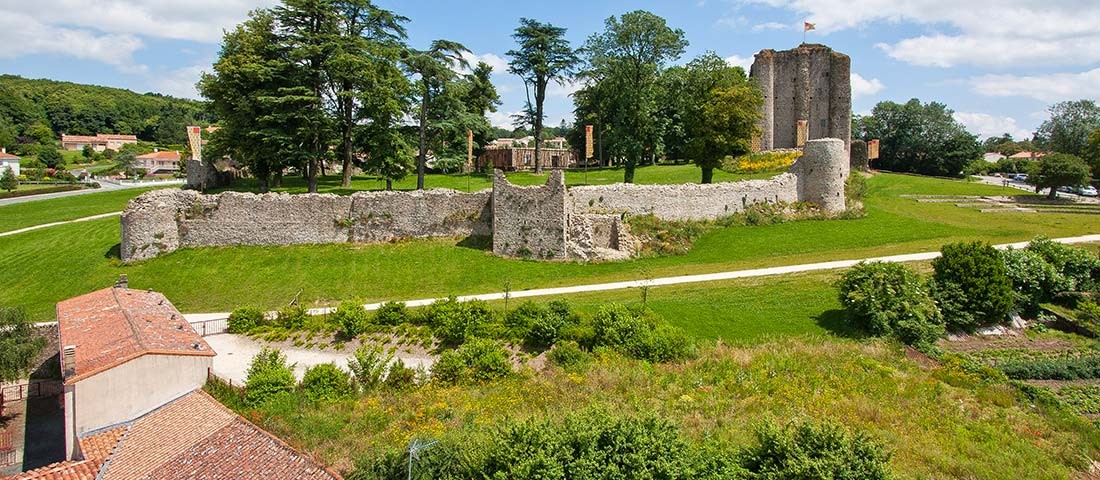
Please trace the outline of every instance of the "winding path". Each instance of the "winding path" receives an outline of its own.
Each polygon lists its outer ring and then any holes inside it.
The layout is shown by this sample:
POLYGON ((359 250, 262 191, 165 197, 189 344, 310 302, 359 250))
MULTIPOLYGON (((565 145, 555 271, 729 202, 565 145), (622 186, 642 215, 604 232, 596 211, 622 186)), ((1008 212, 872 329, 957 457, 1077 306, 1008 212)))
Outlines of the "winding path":
POLYGON ((66 224, 83 222, 120 215, 124 212, 119 211, 117 212, 110 212, 71 220, 47 223, 4 232, 0 232, 0 237, 18 234, 45 228, 66 224))

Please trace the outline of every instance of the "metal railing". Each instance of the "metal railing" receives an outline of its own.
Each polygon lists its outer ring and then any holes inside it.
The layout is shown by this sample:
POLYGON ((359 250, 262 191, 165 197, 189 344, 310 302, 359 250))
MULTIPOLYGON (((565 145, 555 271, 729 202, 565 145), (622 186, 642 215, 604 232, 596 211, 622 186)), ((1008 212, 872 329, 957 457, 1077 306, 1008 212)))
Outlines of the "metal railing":
POLYGON ((18 401, 22 401, 26 399, 50 396, 61 394, 64 390, 62 382, 54 380, 38 381, 24 384, 6 385, 0 388, 0 399, 4 404, 18 401))
POLYGON ((11 465, 16 463, 16 451, 15 451, 12 439, 12 433, 9 431, 0 431, 0 467, 11 465))
POLYGON ((205 336, 228 333, 228 319, 217 319, 213 320, 190 322, 192 329, 201 336, 205 336))

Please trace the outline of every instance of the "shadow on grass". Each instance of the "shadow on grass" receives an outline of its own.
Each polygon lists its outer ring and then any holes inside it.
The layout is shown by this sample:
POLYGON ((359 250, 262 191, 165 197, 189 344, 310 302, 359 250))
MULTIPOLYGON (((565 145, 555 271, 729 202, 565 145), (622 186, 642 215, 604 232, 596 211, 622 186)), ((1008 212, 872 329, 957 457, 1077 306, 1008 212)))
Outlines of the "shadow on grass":
POLYGON ((120 260, 121 245, 116 243, 106 252, 104 254, 104 258, 111 259, 120 260))
POLYGON ((817 325, 823 328, 832 334, 839 337, 853 339, 862 339, 868 337, 867 333, 849 324, 846 311, 842 309, 833 309, 824 312, 814 318, 817 325))
POLYGON ((483 235, 479 236, 471 235, 461 240, 455 245, 459 247, 482 251, 490 251, 492 248, 492 237, 483 235))

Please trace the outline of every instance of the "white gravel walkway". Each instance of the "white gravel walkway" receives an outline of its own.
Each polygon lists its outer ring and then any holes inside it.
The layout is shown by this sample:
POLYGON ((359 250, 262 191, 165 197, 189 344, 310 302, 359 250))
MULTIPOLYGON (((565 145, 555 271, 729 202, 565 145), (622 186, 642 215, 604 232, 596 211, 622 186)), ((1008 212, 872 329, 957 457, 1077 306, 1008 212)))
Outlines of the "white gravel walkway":
POLYGON ((4 232, 0 232, 0 237, 7 236, 60 225, 81 222, 83 222, 122 215, 122 212, 110 212, 108 213, 100 214, 76 219, 42 224, 4 232))
MULTIPOLYGON (((243 385, 250 360, 267 344, 243 335, 225 334, 205 336, 204 339, 217 354, 213 360, 212 372, 218 376, 243 385)), ((352 355, 353 351, 350 347, 342 351, 297 348, 279 346, 278 349, 287 356, 289 363, 295 364, 295 374, 299 381, 308 367, 331 362, 347 371, 347 361, 352 355)), ((431 357, 411 355, 399 352, 395 356, 403 361, 406 367, 415 369, 421 366, 429 370, 435 360, 431 357)))

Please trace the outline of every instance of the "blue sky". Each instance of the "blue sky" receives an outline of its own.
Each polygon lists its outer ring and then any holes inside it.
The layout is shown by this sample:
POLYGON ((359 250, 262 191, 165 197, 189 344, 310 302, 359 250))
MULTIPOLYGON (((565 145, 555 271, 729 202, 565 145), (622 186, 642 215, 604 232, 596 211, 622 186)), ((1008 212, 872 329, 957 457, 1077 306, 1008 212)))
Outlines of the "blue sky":
MULTIPOLYGON (((498 125, 510 125, 509 115, 521 108, 525 96, 521 81, 505 72, 506 52, 514 46, 510 34, 523 16, 568 28, 568 38, 578 47, 586 37, 600 30, 606 17, 642 8, 666 18, 672 27, 683 29, 690 44, 680 64, 708 50, 746 67, 759 49, 790 49, 802 41, 802 20, 817 24, 806 41, 825 44, 852 57, 854 113, 866 113, 881 100, 905 101, 911 98, 946 103, 972 132, 985 136, 1007 132, 1025 137, 1044 120, 1047 106, 1057 101, 1100 97, 1100 3, 1093 0, 982 0, 962 2, 955 0, 747 0, 506 2, 494 0, 467 2, 377 0, 378 4, 411 18, 408 28, 411 46, 425 46, 433 39, 444 38, 464 43, 477 58, 497 67, 494 79, 504 103, 491 120, 498 125)), ((112 0, 0 0, 0 72, 194 97, 194 81, 216 56, 222 30, 233 27, 253 8, 271 5, 271 1, 218 0, 162 1, 112 0)), ((547 106, 549 124, 572 120, 571 85, 553 87, 547 106)))

